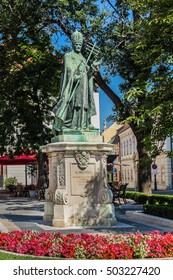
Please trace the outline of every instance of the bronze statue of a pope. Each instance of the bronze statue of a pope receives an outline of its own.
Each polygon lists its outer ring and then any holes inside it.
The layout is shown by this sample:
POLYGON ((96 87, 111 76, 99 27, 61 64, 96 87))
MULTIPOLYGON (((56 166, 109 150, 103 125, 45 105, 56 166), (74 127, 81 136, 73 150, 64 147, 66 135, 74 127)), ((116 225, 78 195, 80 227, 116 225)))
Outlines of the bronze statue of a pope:
POLYGON ((93 93, 93 71, 95 66, 99 64, 94 61, 91 65, 84 57, 81 52, 84 40, 83 36, 80 32, 76 31, 71 36, 73 48, 71 52, 64 54, 63 68, 60 85, 60 92, 59 99, 56 105, 53 110, 55 115, 55 119, 53 127, 54 133, 59 132, 67 129, 78 130, 89 130, 93 129, 91 122, 91 116, 96 115, 96 111, 93 93))

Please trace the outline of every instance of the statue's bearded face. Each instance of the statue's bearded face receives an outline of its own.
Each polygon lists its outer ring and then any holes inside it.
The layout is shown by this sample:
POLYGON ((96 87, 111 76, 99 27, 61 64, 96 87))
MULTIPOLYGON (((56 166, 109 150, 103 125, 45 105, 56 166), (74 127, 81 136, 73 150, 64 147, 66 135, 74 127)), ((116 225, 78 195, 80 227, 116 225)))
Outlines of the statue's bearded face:
POLYGON ((80 53, 82 48, 82 42, 74 41, 73 43, 73 47, 75 52, 80 53))

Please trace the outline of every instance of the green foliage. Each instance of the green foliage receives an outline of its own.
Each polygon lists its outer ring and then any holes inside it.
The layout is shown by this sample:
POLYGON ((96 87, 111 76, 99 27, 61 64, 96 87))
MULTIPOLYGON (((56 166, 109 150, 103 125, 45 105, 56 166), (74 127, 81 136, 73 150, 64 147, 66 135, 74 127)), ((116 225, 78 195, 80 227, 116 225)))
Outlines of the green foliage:
POLYGON ((0 112, 0 133, 1 153, 5 152, 6 146, 10 147, 8 152, 14 151, 18 154, 27 149, 38 150, 40 145, 44 144, 50 140, 51 134, 50 127, 52 120, 51 110, 58 95, 58 88, 60 73, 60 66, 56 57, 48 31, 44 29, 44 24, 43 22, 45 17, 41 18, 46 10, 39 1, 32 3, 29 1, 14 1, 10 4, 3 0, 0 5, 1 12, 0 17, 0 32, 1 36, 0 53, 0 89, 1 93, 0 112))
POLYGON ((0 109, 0 152, 3 153, 7 146, 17 153, 27 149, 37 150, 43 145, 50 141, 52 134, 51 128, 53 117, 51 112, 58 97, 61 68, 61 61, 64 44, 62 42, 61 37, 62 33, 67 39, 77 27, 88 33, 87 27, 97 14, 98 6, 93 3, 96 1, 57 1, 53 0, 47 1, 40 1, 18 0, 10 1, 2 0, 0 4, 0 90, 1 94, 0 109), (62 50, 62 52, 56 50, 62 50))
POLYGON ((163 149, 163 147, 157 147, 157 141, 164 141, 167 136, 173 133, 173 114, 172 116, 173 102, 171 96, 173 81, 172 77, 173 73, 172 45, 173 45, 172 27, 173 19, 172 15, 173 11, 172 0, 152 1, 125 0, 113 1, 104 0, 103 3, 109 17, 108 24, 104 26, 103 33, 98 40, 103 50, 103 55, 106 65, 106 71, 113 76, 116 72, 123 79, 120 87, 122 97, 123 95, 122 104, 126 110, 120 110, 115 107, 115 119, 124 123, 129 123, 135 133, 138 142, 142 141, 146 150, 151 157, 157 156, 163 149))
POLYGON ((15 177, 10 177, 6 179, 5 178, 4 185, 5 183, 5 187, 9 187, 11 185, 17 185, 17 178, 15 177))
POLYGON ((129 198, 135 201, 136 203, 141 204, 159 205, 168 205, 173 204, 173 196, 169 195, 155 194, 149 195, 149 196, 144 193, 132 191, 127 191, 126 194, 126 198, 129 198))
POLYGON ((0 260, 43 260, 58 259, 56 258, 48 258, 44 257, 44 258, 39 257, 19 255, 14 253, 15 254, 11 253, 11 254, 6 252, 2 252, 1 250, 0 255, 0 260))
MULTIPOLYGON (((173 43, 172 28, 173 14, 172 0, 111 0, 85 0, 81 1, 61 0, 32 1, 26 0, 16 0, 12 1, 2 0, 0 4, 0 85, 1 98, 0 103, 0 153, 4 152, 7 146, 19 153, 27 148, 35 150, 50 141, 51 135, 51 127, 53 118, 51 112, 59 93, 60 61, 64 51, 67 50, 71 33, 76 29, 81 30, 85 37, 85 43, 92 41, 96 42, 100 49, 100 55, 103 59, 103 75, 111 77, 117 74, 121 77, 120 92, 121 99, 112 91, 110 96, 109 86, 104 86, 105 91, 115 104, 115 117, 118 122, 129 123, 137 139, 137 147, 141 166, 149 171, 148 159, 156 156, 163 151, 163 147, 157 145, 158 141, 164 141, 166 137, 173 132, 173 110, 172 91, 173 81, 172 77, 173 69, 172 47, 173 43), (62 34, 64 39, 62 44, 62 34)), ((140 171, 139 184, 146 179, 140 171)))
POLYGON ((134 200, 136 203, 141 204, 146 204, 148 200, 148 195, 147 195, 144 193, 139 192, 127 191, 126 194, 126 198, 128 198, 134 200))
POLYGON ((172 47, 173 43, 172 28, 173 16, 172 18, 173 8, 171 0, 140 1, 138 0, 103 0, 104 9, 107 13, 106 24, 99 29, 98 44, 100 45, 104 59, 105 65, 104 69, 107 75, 113 75, 118 74, 122 79, 120 86, 121 104, 115 100, 114 119, 121 123, 128 123, 132 129, 136 137, 138 143, 137 147, 139 158, 139 170, 138 174, 139 188, 143 192, 147 181, 149 189, 150 173, 150 166, 145 164, 162 152, 165 152, 163 144, 167 136, 173 133, 173 116, 172 112, 173 106, 172 95, 173 78, 172 80, 173 70, 172 47), (145 180, 147 176, 143 176, 144 170, 148 173, 148 180, 145 180), (100 29, 104 30, 101 35, 100 29))
POLYGON ((173 219, 173 205, 160 205, 146 204, 148 205, 144 205, 144 213, 157 216, 164 218, 171 219, 173 219))
MULTIPOLYGON (((53 117, 52 110, 58 98, 61 69, 61 61, 64 50, 68 48, 69 40, 67 45, 65 40, 69 38, 71 34, 76 28, 80 28, 83 32, 87 33, 87 26, 97 13, 98 7, 93 3, 96 1, 72 1, 64 0, 58 1, 54 0, 44 1, 17 0, 11 1, 2 0, 0 3, 0 88, 1 95, 0 106, 0 153, 19 154, 23 152, 35 151, 39 151, 40 147, 48 143, 53 135, 52 128, 53 117), (65 35, 64 44, 62 42, 62 35, 65 35)), ((39 174, 43 166, 42 157, 39 152, 39 174)))
POLYGON ((171 219, 173 219, 173 196, 169 195, 159 195, 155 194, 148 196, 146 194, 138 192, 128 191, 126 193, 126 198, 128 198, 133 200, 137 203, 139 204, 143 204, 143 207, 144 213, 161 217, 171 219))
POLYGON ((147 203, 149 204, 162 205, 166 205, 173 204, 173 196, 169 195, 155 195, 153 194, 152 196, 148 197, 148 199, 147 203))

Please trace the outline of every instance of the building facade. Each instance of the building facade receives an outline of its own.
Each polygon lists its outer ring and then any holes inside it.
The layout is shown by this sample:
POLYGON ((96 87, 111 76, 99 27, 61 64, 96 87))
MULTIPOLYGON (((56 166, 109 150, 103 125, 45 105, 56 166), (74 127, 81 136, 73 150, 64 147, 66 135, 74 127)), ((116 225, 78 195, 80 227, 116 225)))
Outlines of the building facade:
POLYGON ((0 173, 0 186, 1 188, 5 188, 4 183, 5 179, 12 177, 16 177, 19 184, 26 185, 34 184, 35 186, 37 183, 37 174, 31 174, 27 165, 3 165, 5 166, 1 166, 0 173))
POLYGON ((120 141, 119 159, 121 166, 121 181, 129 183, 128 188, 137 190, 138 188, 137 170, 138 166, 138 160, 137 145, 136 138, 133 133, 130 127, 127 124, 123 126, 117 131, 120 141))
MULTIPOLYGON (((123 182, 129 182, 128 189, 138 190, 138 160, 137 143, 136 138, 132 130, 128 124, 117 126, 114 124, 105 130, 103 133, 107 135, 104 138, 107 142, 115 144, 115 149, 118 156, 117 156, 115 164, 115 168, 117 173, 115 177, 123 182), (119 139, 119 143, 114 143, 112 139, 119 139), (114 137, 117 135, 120 137, 118 138, 114 137), (113 135, 113 131, 114 129, 114 136, 113 135), (111 135, 111 137, 107 136, 111 135)), ((163 152, 155 159, 153 159, 153 163, 151 166, 151 171, 152 189, 159 190, 165 190, 173 188, 172 178, 173 162, 171 158, 170 158, 163 152), (157 167, 155 169, 152 167, 157 167)), ((168 136, 164 143, 163 148, 165 151, 172 151, 172 138, 168 136)))

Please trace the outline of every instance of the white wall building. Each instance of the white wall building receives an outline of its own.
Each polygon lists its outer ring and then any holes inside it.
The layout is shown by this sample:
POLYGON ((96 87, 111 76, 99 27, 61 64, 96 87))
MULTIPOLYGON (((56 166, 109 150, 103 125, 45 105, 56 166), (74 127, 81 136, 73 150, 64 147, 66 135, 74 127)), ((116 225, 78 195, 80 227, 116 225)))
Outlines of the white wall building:
POLYGON ((137 168, 138 162, 137 164, 138 156, 136 146, 136 138, 133 133, 131 129, 128 125, 124 125, 118 130, 118 134, 120 138, 120 149, 119 158, 121 165, 121 179, 123 182, 127 182, 129 183, 128 188, 136 189, 138 188, 137 173, 137 168))
MULTIPOLYGON (((111 142, 114 129, 114 137, 117 133, 119 137, 119 145, 116 145, 116 150, 118 155, 117 161, 121 165, 117 169, 120 174, 121 175, 117 177, 124 182, 129 182, 128 188, 131 189, 138 190, 138 180, 137 176, 138 170, 138 162, 137 143, 136 138, 131 128, 127 124, 119 127, 112 125, 109 127, 102 133, 106 142, 111 142), (118 147, 119 153, 117 150, 118 147)), ((165 153, 161 153, 155 160, 157 166, 157 170, 154 171, 151 165, 152 185, 152 189, 155 189, 156 186, 158 190, 173 189, 172 179, 173 163, 173 159, 169 158, 165 153)), ((172 151, 172 138, 168 137, 167 138, 164 143, 163 147, 165 151, 172 151)))
MULTIPOLYGON (((132 130, 128 125, 124 125, 123 127, 119 129, 118 133, 120 138, 120 160, 122 165, 121 170, 121 180, 129 183, 128 188, 138 189, 137 172, 138 159, 137 146, 136 138, 132 130)), ((153 169, 151 165, 152 185, 152 189, 163 190, 172 188, 172 161, 165 153, 161 153, 155 160, 155 164, 157 165, 157 169, 153 169)), ((165 141, 163 148, 166 152, 171 150, 171 141, 169 136, 165 141)))
POLYGON ((5 165, 1 167, 1 172, 0 177, 1 175, 0 187, 4 187, 3 181, 4 182, 6 178, 12 177, 16 177, 18 182, 19 183, 25 186, 25 185, 36 184, 37 182, 37 177, 33 175, 29 174, 27 167, 27 165, 5 165))

